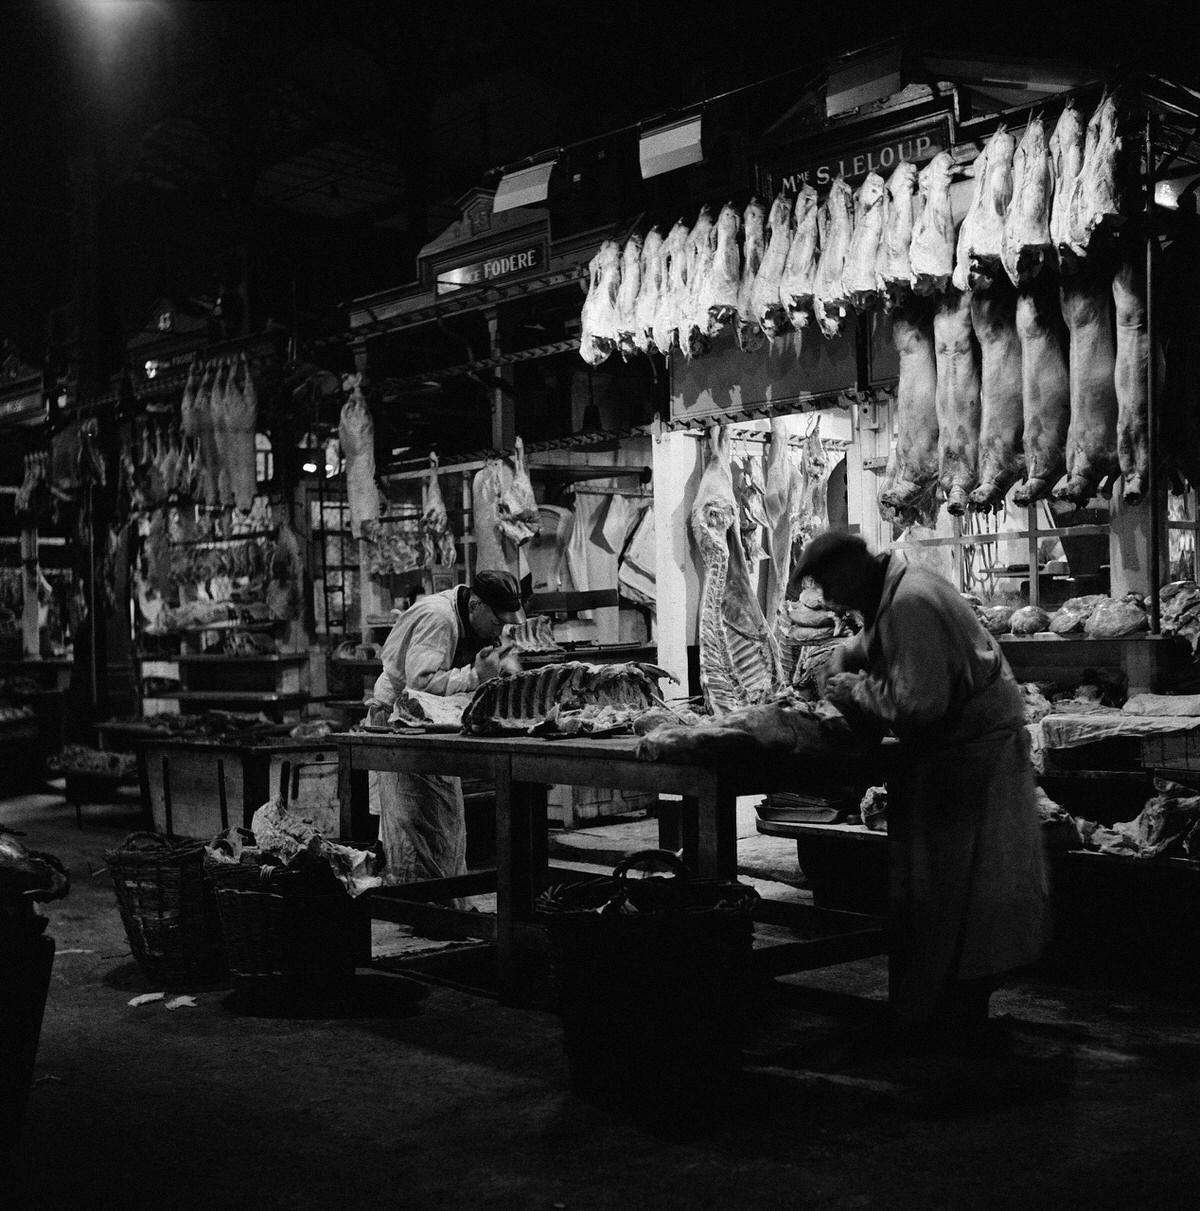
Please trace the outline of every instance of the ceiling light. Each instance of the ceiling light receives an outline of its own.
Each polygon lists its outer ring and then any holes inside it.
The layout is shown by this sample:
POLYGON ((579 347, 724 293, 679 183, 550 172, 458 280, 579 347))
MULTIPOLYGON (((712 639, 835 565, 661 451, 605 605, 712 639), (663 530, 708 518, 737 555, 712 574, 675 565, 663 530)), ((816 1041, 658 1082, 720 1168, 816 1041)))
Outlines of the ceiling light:
POLYGON ((642 133, 639 142, 639 160, 643 179, 658 175, 687 165, 703 162, 702 133, 702 115, 694 115, 642 133))
POLYGON ((498 184, 493 200, 493 214, 546 201, 548 197, 550 177, 557 160, 551 160, 528 167, 505 173, 498 184))

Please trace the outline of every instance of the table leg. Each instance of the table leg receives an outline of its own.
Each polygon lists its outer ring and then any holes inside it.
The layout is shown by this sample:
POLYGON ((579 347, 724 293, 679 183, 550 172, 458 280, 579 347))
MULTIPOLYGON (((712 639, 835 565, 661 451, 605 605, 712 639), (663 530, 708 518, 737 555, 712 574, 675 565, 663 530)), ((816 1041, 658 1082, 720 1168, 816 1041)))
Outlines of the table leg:
POLYGON ((674 852, 682 849, 681 820, 681 803, 677 800, 666 800, 660 796, 657 803, 658 843, 660 849, 674 852))
MULTIPOLYGON (((677 831, 678 845, 673 848, 681 849, 683 862, 694 872, 699 872, 699 800, 691 796, 684 796, 678 805, 677 831)), ((663 848, 672 848, 664 844, 663 848)))
POLYGON ((736 796, 718 782, 705 787, 698 797, 695 815, 698 833, 698 850, 695 869, 701 878, 734 879, 737 874, 737 852, 736 796))
POLYGON ((349 746, 339 746, 338 750, 339 840, 344 844, 352 844, 353 838, 352 821, 353 817, 352 788, 353 765, 349 746))
POLYGON ((522 793, 528 795, 527 811, 530 823, 530 863, 533 892, 535 896, 546 886, 549 861, 548 815, 547 804, 549 787, 541 784, 525 784, 520 788, 522 793))

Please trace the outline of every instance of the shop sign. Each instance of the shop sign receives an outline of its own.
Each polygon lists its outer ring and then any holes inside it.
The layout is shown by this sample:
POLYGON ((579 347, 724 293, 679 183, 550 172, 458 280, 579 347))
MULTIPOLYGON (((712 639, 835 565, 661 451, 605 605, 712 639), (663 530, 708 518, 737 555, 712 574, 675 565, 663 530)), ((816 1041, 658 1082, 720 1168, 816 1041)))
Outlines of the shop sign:
POLYGON ((440 295, 502 281, 545 269, 547 262, 545 241, 539 240, 532 243, 504 250, 465 264, 436 269, 436 292, 440 295))
POLYGON ((891 134, 865 144, 860 143, 828 154, 812 162, 767 169, 771 193, 781 190, 794 194, 806 183, 819 191, 841 176, 851 185, 873 171, 885 177, 904 159, 916 165, 925 162, 941 151, 951 149, 952 141, 948 116, 943 116, 934 121, 913 129, 891 134))

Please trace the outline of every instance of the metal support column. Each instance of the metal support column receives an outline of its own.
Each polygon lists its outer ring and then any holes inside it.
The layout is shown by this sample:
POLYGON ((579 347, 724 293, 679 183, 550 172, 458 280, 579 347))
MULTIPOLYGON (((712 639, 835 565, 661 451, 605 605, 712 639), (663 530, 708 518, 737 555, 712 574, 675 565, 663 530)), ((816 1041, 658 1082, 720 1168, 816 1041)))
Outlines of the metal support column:
POLYGON ((1145 243, 1146 318, 1148 355, 1146 369, 1147 411, 1149 466, 1148 475, 1149 498, 1151 502, 1149 548, 1150 578, 1150 617, 1152 634, 1160 634, 1161 534, 1166 505, 1159 468, 1159 415, 1157 394, 1154 318, 1153 256, 1155 239, 1155 177, 1153 113, 1147 113, 1145 133, 1145 206, 1146 220, 1145 243))

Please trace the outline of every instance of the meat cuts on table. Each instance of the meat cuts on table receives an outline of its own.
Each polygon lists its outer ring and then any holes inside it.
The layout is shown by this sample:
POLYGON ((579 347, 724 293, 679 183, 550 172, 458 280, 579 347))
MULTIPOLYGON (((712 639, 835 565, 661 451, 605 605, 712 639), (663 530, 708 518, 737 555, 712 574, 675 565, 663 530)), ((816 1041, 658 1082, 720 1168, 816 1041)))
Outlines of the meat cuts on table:
POLYGON ((738 514, 730 471, 729 434, 717 425, 709 430, 709 456, 691 512, 691 527, 703 565, 699 623, 700 674, 709 712, 719 714, 766 698, 781 684, 782 673, 777 642, 761 611, 742 548, 737 527, 738 514))
POLYGON ((1050 224, 1051 241, 1060 259, 1068 263, 1073 262, 1075 255, 1071 248, 1070 229, 1071 199, 1083 164, 1085 137, 1085 128, 1079 111, 1069 99, 1059 118, 1050 141, 1050 151, 1054 180, 1050 224))
POLYGON ((882 177, 873 172, 868 174, 855 193, 855 212, 853 233, 843 273, 843 287, 852 305, 861 311, 873 305, 883 290, 883 281, 879 275, 877 265, 885 224, 886 185, 882 177))
POLYGON ((750 299, 752 313, 768 340, 780 335, 788 328, 786 313, 780 299, 780 288, 791 242, 792 198, 781 192, 773 201, 768 217, 768 243, 751 291, 750 299))
POLYGON ((1016 325, 1016 291, 1006 277, 997 277, 989 288, 973 290, 971 302, 972 325, 981 350, 980 433, 978 464, 979 485, 969 494, 972 507, 984 510, 999 510, 1008 492, 1024 470, 1022 369, 1021 348, 1016 325))
POLYGON ((1053 257, 1050 223, 1054 186, 1053 165, 1044 125, 1039 117, 1029 121, 1013 158, 1013 191, 1004 226, 1003 265, 1013 285, 1021 286, 1032 280, 1053 257))
POLYGON ((642 237, 635 232, 626 242, 621 258, 621 274, 615 306, 616 349, 626 361, 637 351, 636 337, 636 307, 641 285, 642 255, 642 237))
POLYGON ((683 221, 677 221, 664 241, 661 249, 662 267, 662 287, 653 322, 653 336, 655 345, 664 356, 669 357, 672 349, 676 344, 681 312, 687 295, 686 259, 685 246, 689 232, 683 221))
POLYGON ((1016 321, 1021 350, 1023 418, 1023 439, 1027 478, 1014 492, 1014 503, 1026 506, 1049 495, 1065 469, 1067 435, 1070 418, 1070 387, 1068 370, 1067 337, 1055 280, 1044 273, 1020 291, 1017 302, 1016 321))
POLYGON ((1117 398, 1117 456, 1123 480, 1123 498, 1130 504, 1140 503, 1145 497, 1149 487, 1148 373, 1151 355, 1146 310, 1146 280, 1143 260, 1125 256, 1118 267, 1112 285, 1115 310, 1116 334, 1114 385, 1117 398))
POLYGON ((762 202, 757 199, 751 199, 743 214, 743 247, 741 280, 738 299, 737 340, 739 347, 744 351, 753 351, 761 347, 765 338, 753 308, 753 296, 754 286, 766 249, 766 226, 767 212, 762 202))
POLYGON ((1015 140, 1002 126, 989 139, 974 164, 974 190, 972 203, 959 228, 953 284, 960 290, 986 288, 1000 275, 1004 240, 1005 218, 1013 192, 1012 170, 1015 140))
POLYGON ((927 295, 944 291, 949 283, 954 269, 955 249, 955 235, 950 193, 952 158, 947 152, 939 152, 921 171, 918 177, 921 203, 920 215, 915 220, 910 248, 910 258, 914 288, 918 294, 927 295))
POLYGON ((806 327, 811 313, 818 258, 818 200, 816 190, 805 183, 796 197, 793 214, 793 233, 780 284, 780 299, 790 324, 797 329, 806 327))
POLYGON ((887 181, 884 211, 884 226, 877 259, 876 273, 890 302, 901 301, 913 285, 913 273, 910 254, 917 206, 917 170, 915 165, 907 161, 901 161, 887 181))
POLYGON ((634 310, 633 342, 636 348, 645 354, 656 348, 653 336, 653 327, 663 288, 663 235, 657 228, 653 228, 647 235, 643 243, 640 276, 640 287, 634 310))
POLYGON ((616 320, 617 293, 620 285, 621 249, 615 240, 605 240, 589 264, 589 282, 587 295, 581 313, 581 332, 580 355, 589 365, 599 365, 610 356, 617 343, 616 320))
POLYGON ((1095 494, 1102 481, 1118 472, 1116 440, 1118 406, 1114 379, 1116 356, 1111 273, 1087 261, 1080 261, 1080 272, 1062 277, 1060 299, 1069 338, 1070 421, 1066 449, 1067 482, 1054 491, 1055 498, 1069 501, 1082 508, 1095 494))
POLYGON ((375 482, 374 430, 371 414, 361 386, 361 375, 355 375, 351 381, 350 394, 341 411, 339 426, 339 439, 345 459, 345 470, 351 530, 354 537, 363 538, 363 524, 378 519, 380 512, 379 492, 375 482))
POLYGON ((952 289, 939 299, 934 318, 934 330, 937 376, 937 406, 939 425, 940 484, 950 513, 959 516, 966 510, 969 494, 978 482, 978 452, 981 410, 980 400, 981 378, 979 347, 971 325, 971 293, 952 289))
POLYGON ((854 221, 854 194, 840 175, 832 184, 818 220, 821 249, 814 294, 814 312, 823 335, 832 338, 840 333, 850 310, 850 301, 842 279, 853 235, 854 221))
POLYGON ((1118 165, 1123 143, 1119 127, 1119 117, 1115 95, 1108 94, 1101 101, 1089 120, 1086 132, 1082 167, 1072 186, 1068 205, 1067 228, 1067 241, 1072 252, 1079 256, 1086 255, 1091 245, 1093 236, 1104 221, 1119 215, 1118 165))

